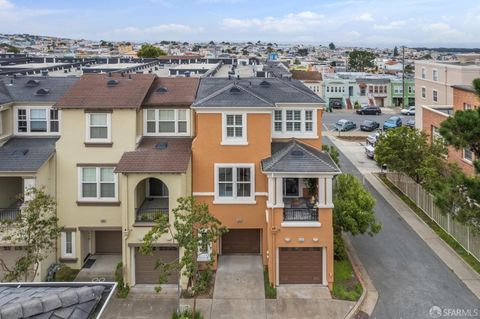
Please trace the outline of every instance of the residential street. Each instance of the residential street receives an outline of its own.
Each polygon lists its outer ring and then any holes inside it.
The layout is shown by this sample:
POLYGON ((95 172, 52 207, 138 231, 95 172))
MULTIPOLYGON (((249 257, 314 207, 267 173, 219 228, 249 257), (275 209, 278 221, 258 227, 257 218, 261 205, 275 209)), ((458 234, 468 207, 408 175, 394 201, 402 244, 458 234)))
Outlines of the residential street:
MULTIPOLYGON (((367 235, 354 237, 351 241, 374 284, 379 294, 379 299, 372 317, 381 319, 386 318, 406 319, 411 318, 432 318, 429 313, 431 306, 438 306, 443 309, 448 308, 456 309, 473 310, 479 307, 480 302, 461 281, 410 227, 367 181, 367 188, 377 200, 376 209, 377 218, 383 225, 382 231, 373 238, 367 235)), ((362 178, 360 171, 371 171, 374 167, 373 162, 366 158, 360 147, 358 147, 358 158, 355 153, 355 165, 345 157, 341 150, 341 168, 343 172, 350 173, 362 178)), ((332 145, 331 139, 324 137, 324 143, 332 145)), ((351 148, 344 149, 351 152, 351 148)))

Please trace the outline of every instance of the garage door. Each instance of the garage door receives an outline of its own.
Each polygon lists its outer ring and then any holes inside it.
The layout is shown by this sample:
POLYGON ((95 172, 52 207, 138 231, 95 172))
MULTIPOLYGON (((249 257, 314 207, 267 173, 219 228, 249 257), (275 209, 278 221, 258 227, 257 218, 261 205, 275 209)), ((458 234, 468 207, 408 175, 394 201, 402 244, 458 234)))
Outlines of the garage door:
POLYGON ((279 253, 279 284, 322 284, 322 270, 323 266, 322 259, 322 248, 318 247, 304 248, 288 247, 290 248, 280 248, 279 253))
POLYGON ((222 237, 222 254, 260 254, 260 229, 230 229, 228 233, 224 234, 222 237))
MULTIPOLYGON (((144 255, 139 252, 139 248, 135 248, 135 272, 136 284, 157 284, 159 277, 159 271, 154 268, 158 259, 162 262, 167 263, 177 260, 179 258, 178 249, 175 247, 153 247, 153 255, 144 255)), ((167 280, 167 284, 178 284, 178 274, 174 272, 167 280)))
POLYGON ((95 231, 95 237, 96 253, 113 254, 117 254, 117 253, 121 254, 122 250, 122 235, 121 231, 95 231))

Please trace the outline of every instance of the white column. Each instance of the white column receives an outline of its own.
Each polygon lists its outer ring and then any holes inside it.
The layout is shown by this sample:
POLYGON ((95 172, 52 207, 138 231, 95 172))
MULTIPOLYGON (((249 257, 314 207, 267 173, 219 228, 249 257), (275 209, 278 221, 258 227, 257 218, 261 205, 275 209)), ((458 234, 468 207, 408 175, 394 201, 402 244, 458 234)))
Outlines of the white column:
POLYGON ((333 205, 332 194, 333 190, 332 189, 332 179, 331 177, 326 179, 326 205, 331 206, 333 205))
POLYGON ((272 177, 268 177, 268 200, 267 205, 270 206, 270 207, 275 205, 275 179, 272 177))
POLYGON ((324 206, 326 205, 326 201, 325 186, 325 178, 318 178, 318 203, 320 207, 324 206))
POLYGON ((283 178, 281 177, 277 177, 275 183, 276 181, 276 202, 275 202, 277 207, 283 207, 284 203, 283 202, 283 178))

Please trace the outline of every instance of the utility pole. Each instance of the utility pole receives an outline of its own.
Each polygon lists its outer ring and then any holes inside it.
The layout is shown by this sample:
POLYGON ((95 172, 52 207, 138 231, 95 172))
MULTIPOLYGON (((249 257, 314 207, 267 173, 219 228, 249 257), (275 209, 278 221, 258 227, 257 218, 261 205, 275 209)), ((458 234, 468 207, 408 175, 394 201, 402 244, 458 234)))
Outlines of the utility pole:
POLYGON ((405 89, 405 46, 402 46, 402 105, 403 107, 401 108, 406 108, 405 101, 406 90, 405 89))

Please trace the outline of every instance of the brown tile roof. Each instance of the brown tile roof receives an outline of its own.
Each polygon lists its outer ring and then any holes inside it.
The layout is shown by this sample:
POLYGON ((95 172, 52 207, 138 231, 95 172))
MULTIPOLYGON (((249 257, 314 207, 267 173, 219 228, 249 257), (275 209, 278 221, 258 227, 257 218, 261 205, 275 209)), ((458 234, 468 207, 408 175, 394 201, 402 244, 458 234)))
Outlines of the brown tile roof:
POLYGON ((192 138, 178 138, 172 137, 168 138, 158 137, 143 137, 138 147, 135 151, 125 152, 116 167, 115 172, 120 173, 138 173, 142 172, 163 173, 183 173, 187 171, 191 156, 191 150, 192 138), (166 144, 166 148, 161 148, 166 144))
POLYGON ((292 77, 293 79, 302 80, 310 80, 321 81, 322 79, 322 75, 320 72, 316 71, 310 71, 296 70, 292 70, 291 73, 292 73, 292 77))
POLYGON ((167 105, 176 106, 190 106, 195 99, 199 83, 199 78, 189 78, 181 77, 175 78, 161 77, 157 77, 143 105, 146 106, 163 106, 167 105))
POLYGON ((155 78, 154 74, 134 74, 122 76, 119 74, 113 74, 111 78, 106 74, 86 74, 81 77, 65 94, 55 105, 55 107, 62 108, 123 108, 140 108, 155 78))

